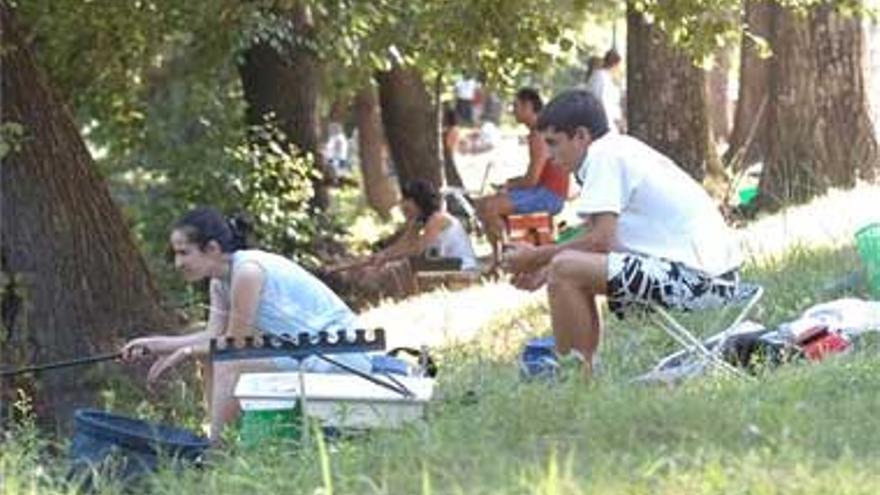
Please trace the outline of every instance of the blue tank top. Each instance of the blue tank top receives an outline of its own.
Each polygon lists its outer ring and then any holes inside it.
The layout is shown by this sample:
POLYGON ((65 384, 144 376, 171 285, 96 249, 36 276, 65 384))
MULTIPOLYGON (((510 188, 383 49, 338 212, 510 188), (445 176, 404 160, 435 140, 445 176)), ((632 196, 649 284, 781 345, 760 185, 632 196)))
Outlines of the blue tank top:
POLYGON ((354 330, 357 324, 356 316, 341 299, 320 280, 294 262, 282 256, 259 250, 240 250, 233 253, 230 277, 222 282, 228 291, 232 273, 244 262, 253 262, 263 268, 265 279, 254 324, 257 329, 265 333, 297 335, 303 331, 313 335, 321 331, 354 330))

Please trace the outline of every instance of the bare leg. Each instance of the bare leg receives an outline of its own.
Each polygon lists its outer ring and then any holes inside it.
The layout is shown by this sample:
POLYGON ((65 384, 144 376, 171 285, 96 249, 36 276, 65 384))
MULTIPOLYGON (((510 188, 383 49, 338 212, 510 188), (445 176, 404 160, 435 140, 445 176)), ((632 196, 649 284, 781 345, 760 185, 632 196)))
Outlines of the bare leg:
POLYGON ((548 285, 548 293, 552 324, 558 353, 565 355, 573 348, 586 358, 584 374, 588 376, 592 373, 592 360, 600 342, 602 323, 595 296, 603 294, 607 291, 607 254, 572 251, 563 251, 556 256, 551 263, 548 285))
POLYGON ((210 437, 213 442, 217 442, 224 426, 238 418, 239 410, 239 404, 234 395, 234 390, 241 372, 266 372, 277 371, 277 368, 271 360, 249 360, 245 361, 214 362, 211 377, 208 383, 212 384, 210 398, 210 437))
POLYGON ((480 199, 477 204, 477 212, 485 228, 487 239, 492 247, 493 255, 493 259, 496 264, 500 261, 500 243, 503 238, 504 228, 504 217, 513 213, 515 208, 509 197, 506 193, 500 193, 495 195, 480 199))

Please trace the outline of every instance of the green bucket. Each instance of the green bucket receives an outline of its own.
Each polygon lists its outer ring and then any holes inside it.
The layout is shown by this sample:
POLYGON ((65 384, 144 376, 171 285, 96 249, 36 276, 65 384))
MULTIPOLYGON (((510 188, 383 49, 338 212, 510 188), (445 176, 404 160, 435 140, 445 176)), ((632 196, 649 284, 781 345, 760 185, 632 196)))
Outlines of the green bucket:
POLYGON ((872 223, 858 230, 855 235, 857 249, 866 271, 868 287, 871 293, 876 297, 880 298, 880 223, 872 223))
POLYGON ((739 195, 739 204, 744 206, 748 205, 754 201, 757 197, 759 193, 759 186, 750 186, 739 190, 738 197, 739 195))
POLYGON ((239 419, 239 441, 243 446, 248 447, 256 446, 266 442, 282 440, 299 440, 301 435, 302 419, 299 403, 283 402, 285 401, 265 402, 243 401, 242 413, 239 419))

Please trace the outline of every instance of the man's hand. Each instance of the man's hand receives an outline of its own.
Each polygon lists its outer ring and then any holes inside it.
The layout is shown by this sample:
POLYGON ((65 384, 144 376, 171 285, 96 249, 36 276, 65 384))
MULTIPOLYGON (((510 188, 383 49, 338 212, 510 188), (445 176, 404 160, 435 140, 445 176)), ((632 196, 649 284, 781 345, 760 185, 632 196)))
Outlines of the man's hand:
POLYGON ((549 273, 549 266, 545 266, 537 271, 521 273, 514 275, 511 281, 515 287, 521 290, 535 291, 542 287, 547 281, 549 273))
POLYGON ((518 244, 505 245, 501 265, 504 270, 513 274, 519 274, 535 272, 542 268, 539 255, 538 249, 529 244, 523 243, 516 243, 518 244))

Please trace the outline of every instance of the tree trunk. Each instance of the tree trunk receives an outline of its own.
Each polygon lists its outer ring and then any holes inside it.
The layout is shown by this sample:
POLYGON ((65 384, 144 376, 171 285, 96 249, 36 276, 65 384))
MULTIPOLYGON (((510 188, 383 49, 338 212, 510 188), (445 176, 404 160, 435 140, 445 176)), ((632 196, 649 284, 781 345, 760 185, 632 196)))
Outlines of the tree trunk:
MULTIPOLYGON (((2 109, 0 123, 21 126, 23 135, 4 158, 0 173, 0 303, 3 309, 0 330, 0 362, 9 367, 81 357, 116 350, 123 340, 150 331, 162 331, 172 320, 162 308, 158 291, 132 237, 127 221, 113 202, 104 180, 99 176, 69 112, 50 87, 44 73, 37 67, 32 49, 26 43, 6 2, 0 2, 0 24, 2 31, 2 109)), ((0 403, 19 387, 35 391, 35 411, 44 420, 67 423, 74 408, 94 404, 94 396, 100 385, 97 375, 68 370, 46 371, 34 377, 21 377, 0 386, 0 403)))
MULTIPOLYGON (((329 203, 327 185, 332 177, 332 173, 320 152, 318 106, 319 76, 319 62, 317 56, 305 41, 279 42, 281 53, 270 42, 260 41, 249 47, 244 54, 243 61, 238 67, 247 104, 247 122, 252 125, 262 125, 268 119, 276 124, 299 149, 312 154, 315 159, 315 165, 323 177, 313 180, 314 194, 312 206, 325 210, 329 203)), ((279 14, 289 16, 293 23, 297 40, 314 39, 313 27, 306 8, 299 4, 291 10, 279 14)))
MULTIPOLYGON (((725 163, 733 166, 735 171, 762 160, 766 157, 767 139, 766 119, 769 82, 769 59, 761 58, 759 48, 752 37, 744 35, 741 42, 739 87, 733 125, 727 150, 723 158, 725 163)), ((750 34, 769 40, 771 33, 771 4, 766 0, 745 0, 745 14, 744 19, 750 34)))
POLYGON ((828 3, 813 9, 804 17, 781 7, 773 7, 774 29, 771 41, 774 56, 771 63, 770 88, 768 107, 768 150, 761 180, 761 205, 773 207, 787 203, 805 201, 831 187, 852 187, 859 176, 869 178, 874 176, 878 162, 877 142, 870 117, 863 70, 864 43, 860 19, 839 14, 828 3))
POLYGON ((732 52, 732 46, 725 46, 715 53, 715 62, 708 76, 708 102, 713 136, 718 142, 725 141, 729 138, 730 130, 730 113, 729 108, 730 102, 728 97, 732 52))
POLYGON ((416 69, 399 67, 378 74, 379 90, 382 119, 400 185, 412 179, 422 179, 430 181, 438 188, 442 185, 441 168, 438 147, 438 130, 433 106, 421 74, 416 69))
POLYGON ((391 179, 385 156, 381 117, 375 88, 370 85, 358 93, 355 100, 355 113, 358 131, 358 145, 361 171, 363 177, 365 194, 368 205, 384 219, 389 218, 391 208, 397 203, 397 193, 394 183, 391 179))
POLYGON ((707 91, 705 72, 694 65, 686 54, 671 47, 662 32, 657 28, 646 23, 643 15, 629 3, 627 17, 627 125, 630 133, 671 158, 697 181, 702 181, 708 172, 720 173, 721 166, 711 138, 707 101, 707 91))

